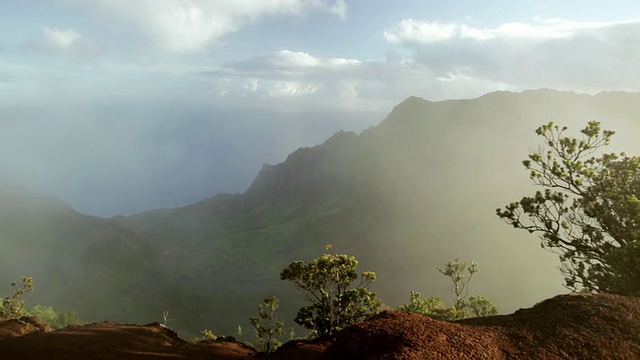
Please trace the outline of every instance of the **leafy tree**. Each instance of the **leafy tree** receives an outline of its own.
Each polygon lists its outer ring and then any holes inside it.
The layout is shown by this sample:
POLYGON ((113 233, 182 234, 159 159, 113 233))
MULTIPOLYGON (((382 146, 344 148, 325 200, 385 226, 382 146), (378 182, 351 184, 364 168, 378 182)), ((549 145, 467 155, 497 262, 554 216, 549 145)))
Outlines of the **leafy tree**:
POLYGON ((538 128, 535 133, 544 139, 545 145, 530 154, 523 164, 530 172, 530 178, 534 184, 545 189, 508 205, 503 209, 497 209, 497 215, 516 228, 539 234, 542 247, 558 253, 561 261, 560 269, 565 278, 565 286, 571 290, 605 292, 640 297, 640 164, 640 158, 628 156, 624 153, 604 153, 594 154, 609 143, 615 132, 601 129, 599 122, 589 122, 579 138, 564 135, 567 128, 549 123, 538 128))
POLYGON ((12 319, 16 319, 26 315, 25 303, 22 297, 25 293, 33 291, 33 277, 23 276, 21 277, 22 285, 19 287, 16 282, 12 282, 11 285, 15 289, 13 294, 4 298, 2 304, 1 315, 6 316, 12 319))
POLYGON ((410 303, 399 307, 399 310, 408 312, 421 314, 439 320, 455 320, 465 318, 472 316, 477 317, 497 315, 498 309, 490 300, 483 296, 472 296, 467 300, 469 292, 468 286, 474 274, 480 270, 475 262, 466 263, 457 258, 452 261, 446 261, 444 269, 440 268, 435 268, 441 273, 451 279, 453 283, 451 290, 457 300, 454 305, 450 307, 446 306, 442 299, 438 296, 433 296, 425 298, 421 298, 421 294, 417 292, 410 292, 410 303), (468 275, 464 274, 468 271, 468 275))
POLYGON ((263 303, 259 305, 259 313, 258 317, 252 317, 248 319, 256 331, 257 349, 264 352, 268 355, 282 344, 278 339, 278 335, 285 335, 284 328, 284 322, 277 319, 276 312, 279 306, 279 300, 276 296, 271 296, 263 299, 263 303))
POLYGON ((446 261, 444 269, 440 268, 435 268, 441 273, 451 279, 453 283, 451 290, 456 298, 455 308, 461 309, 466 306, 465 299, 469 293, 468 285, 474 274, 479 271, 477 264, 472 261, 468 264, 465 262, 461 262, 459 258, 452 261, 446 261), (468 278, 465 274, 465 270, 469 273, 468 278))
MULTIPOLYGON (((301 261, 293 262, 281 272, 281 279, 293 282, 300 292, 305 300, 310 301, 311 305, 305 306, 298 311, 295 322, 306 328, 316 330, 319 336, 331 335, 347 326, 357 323, 369 316, 379 312, 382 303, 368 287, 376 279, 375 272, 363 272, 358 283, 353 285, 358 278, 357 268, 358 262, 353 256, 326 253, 307 264, 301 261)), ((329 251, 331 247, 327 246, 326 250, 329 251)))

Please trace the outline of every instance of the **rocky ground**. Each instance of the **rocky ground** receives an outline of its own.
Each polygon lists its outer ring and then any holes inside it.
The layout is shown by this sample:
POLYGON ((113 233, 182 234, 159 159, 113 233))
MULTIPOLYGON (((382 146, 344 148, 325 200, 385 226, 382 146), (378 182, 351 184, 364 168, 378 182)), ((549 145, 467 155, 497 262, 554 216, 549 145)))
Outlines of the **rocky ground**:
MULTIPOLYGON (((418 315, 387 310, 369 320, 341 331, 333 342, 326 340, 288 342, 268 358, 275 359, 481 359, 640 359, 640 299, 609 295, 574 295, 558 296, 544 301, 531 308, 518 310, 513 314, 451 322, 439 321, 418 315)), ((157 323, 146 325, 123 325, 105 322, 51 331, 43 324, 27 318, 0 322, 0 359, 120 359, 246 359, 261 357, 250 347, 228 337, 191 345, 178 337, 176 333, 157 323)))

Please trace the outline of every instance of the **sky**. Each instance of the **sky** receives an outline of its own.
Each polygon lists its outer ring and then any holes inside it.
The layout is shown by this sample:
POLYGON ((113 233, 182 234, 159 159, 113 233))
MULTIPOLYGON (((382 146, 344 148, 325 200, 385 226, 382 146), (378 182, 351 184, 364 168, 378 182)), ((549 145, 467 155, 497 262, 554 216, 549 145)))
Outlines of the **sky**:
POLYGON ((185 205, 220 192, 244 192, 264 163, 277 164, 298 147, 318 144, 339 130, 357 131, 377 125, 393 107, 411 95, 434 101, 475 97, 497 90, 520 91, 539 87, 590 93, 606 90, 638 91, 640 86, 640 3, 633 1, 490 1, 276 0, 91 0, 0 0, 0 178, 64 200, 77 210, 91 215, 110 216, 185 205))

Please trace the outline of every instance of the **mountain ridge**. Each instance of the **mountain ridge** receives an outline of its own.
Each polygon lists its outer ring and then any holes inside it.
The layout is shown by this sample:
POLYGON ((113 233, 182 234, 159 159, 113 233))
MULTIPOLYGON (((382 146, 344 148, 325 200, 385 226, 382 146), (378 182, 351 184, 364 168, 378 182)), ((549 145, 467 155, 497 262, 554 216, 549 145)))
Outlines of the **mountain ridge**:
MULTIPOLYGON (((550 90, 535 90, 518 93, 496 92, 473 99, 433 102, 413 96, 398 104, 380 124, 357 133, 338 132, 317 146, 298 148, 277 165, 264 165, 247 190, 241 194, 220 194, 186 206, 106 219, 96 219, 95 228, 126 240, 118 245, 130 252, 123 264, 118 258, 126 254, 106 252, 113 247, 106 238, 93 252, 103 255, 97 263, 87 250, 79 255, 81 261, 112 271, 113 281, 101 288, 109 314, 142 322, 156 321, 163 310, 173 313, 175 328, 196 332, 206 327, 229 333, 253 313, 261 298, 270 295, 280 296, 284 319, 292 319, 294 310, 301 304, 291 286, 278 280, 279 271, 292 260, 312 260, 331 242, 336 252, 354 255, 361 261, 362 270, 377 271, 378 279, 375 289, 391 307, 407 301, 410 289, 431 295, 446 295, 449 286, 434 268, 455 257, 478 261, 483 272, 477 276, 474 291, 489 296, 507 312, 562 291, 556 256, 540 250, 537 238, 511 230, 496 218, 493 210, 532 190, 520 162, 538 141, 532 130, 551 119, 577 130, 590 120, 603 118, 605 128, 624 128, 621 147, 630 152, 640 150, 632 135, 640 126, 640 93, 586 95, 550 90), (127 266, 138 272, 134 279, 128 279, 127 266), (112 230, 102 227, 102 223, 110 224, 112 230), (123 276, 121 284, 114 280, 123 276)), ((75 231, 68 242, 82 244, 83 231, 75 231)), ((0 234, 10 239, 8 230, 0 228, 0 234)))

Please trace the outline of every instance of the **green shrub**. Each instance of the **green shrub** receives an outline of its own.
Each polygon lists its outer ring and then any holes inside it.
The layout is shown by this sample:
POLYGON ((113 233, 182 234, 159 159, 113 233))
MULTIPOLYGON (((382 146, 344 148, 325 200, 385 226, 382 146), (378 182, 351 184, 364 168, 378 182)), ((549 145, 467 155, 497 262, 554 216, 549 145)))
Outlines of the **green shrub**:
MULTIPOLYGON (((363 272, 358 283, 353 285, 358 278, 357 268, 358 262, 353 256, 343 255, 337 255, 326 253, 307 264, 301 261, 293 262, 281 272, 281 279, 293 282, 301 293, 303 298, 312 303, 300 309, 294 321, 305 328, 317 330, 318 336, 331 335, 347 326, 357 323, 369 316, 379 312, 381 304, 375 293, 370 291, 367 287, 376 279, 375 272, 363 272)), ((327 246, 326 250, 329 251, 331 247, 327 246)))
POLYGON ((15 288, 14 293, 10 296, 5 297, 2 301, 1 316, 16 319, 26 315, 25 303, 22 297, 25 293, 33 291, 33 277, 23 276, 21 278, 22 284, 19 288, 15 281, 11 283, 11 286, 15 288))
POLYGON ((259 305, 259 312, 258 316, 249 318, 250 323, 254 327, 256 334, 256 341, 255 348, 260 351, 264 352, 268 355, 283 343, 278 338, 279 335, 285 335, 284 328, 284 322, 277 319, 277 315, 276 312, 279 306, 279 299, 273 295, 264 299, 262 304, 259 305))
POLYGON ((467 299, 469 291, 468 286, 474 274, 480 270, 475 262, 466 263, 457 258, 452 261, 446 261, 444 269, 437 268, 438 271, 451 279, 453 283, 451 290, 456 299, 454 306, 446 306, 443 301, 439 296, 435 296, 424 298, 420 298, 421 294, 417 292, 410 292, 410 302, 397 308, 402 311, 421 314, 439 320, 456 320, 473 316, 476 317, 497 315, 498 309, 490 300, 483 296, 472 296, 467 299))
POLYGON ((72 325, 78 325, 82 323, 76 310, 56 311, 53 307, 49 306, 36 305, 27 311, 26 315, 37 317, 49 325, 53 329, 60 329, 72 325))

